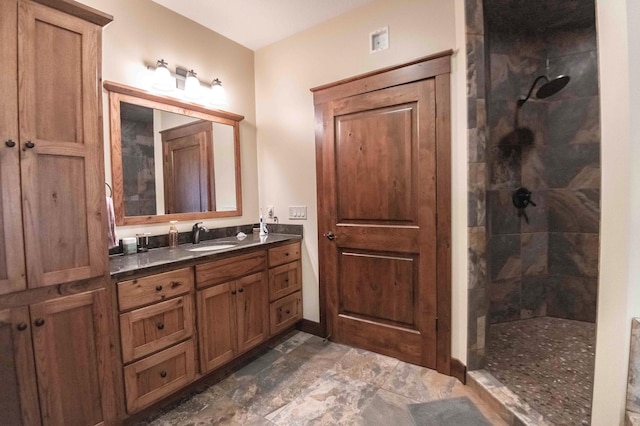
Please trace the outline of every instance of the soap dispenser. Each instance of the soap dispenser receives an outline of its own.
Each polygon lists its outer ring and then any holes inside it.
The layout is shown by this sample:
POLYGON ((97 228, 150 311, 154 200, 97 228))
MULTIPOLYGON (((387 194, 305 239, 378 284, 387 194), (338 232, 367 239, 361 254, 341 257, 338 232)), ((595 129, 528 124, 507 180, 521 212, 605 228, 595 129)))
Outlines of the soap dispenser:
POLYGON ((178 246, 178 238, 179 234, 177 229, 176 224, 179 221, 174 220, 170 222, 170 226, 168 235, 169 243, 169 248, 177 248, 178 246))
POLYGON ((260 209, 260 213, 259 224, 260 230, 259 235, 260 237, 264 237, 267 236, 268 232, 268 230, 262 214, 262 209, 260 209))

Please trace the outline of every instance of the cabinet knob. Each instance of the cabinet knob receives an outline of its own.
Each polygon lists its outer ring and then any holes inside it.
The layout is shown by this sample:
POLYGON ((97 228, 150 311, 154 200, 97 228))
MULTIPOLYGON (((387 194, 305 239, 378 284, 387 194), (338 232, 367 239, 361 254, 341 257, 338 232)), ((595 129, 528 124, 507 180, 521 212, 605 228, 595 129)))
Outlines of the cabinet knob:
POLYGON ((165 371, 161 371, 160 373, 160 377, 165 378, 167 376, 167 372, 165 371))
POLYGON ((45 320, 41 318, 37 318, 34 323, 35 325, 35 326, 39 327, 45 324, 45 320))
POLYGON ((289 281, 288 277, 287 279, 284 280, 285 283, 288 283, 289 281))
POLYGON ((286 310, 285 312, 287 315, 290 314, 290 310, 286 310))
POLYGON ((156 291, 162 291, 163 287, 162 285, 158 285, 155 287, 156 291))
POLYGON ((25 144, 25 148, 30 149, 34 148, 35 146, 35 144, 31 141, 27 141, 25 144))
POLYGON ((5 140, 5 145, 10 148, 14 147, 16 145, 15 141, 14 141, 10 139, 6 141, 5 140))
POLYGON ((165 326, 164 325, 163 323, 158 323, 157 325, 157 329, 159 330, 163 330, 165 326))
POLYGON ((236 293, 236 291, 234 290, 230 292, 232 293, 230 294, 235 295, 236 293))
POLYGON ((17 330, 19 331, 23 331, 27 329, 27 324, 23 322, 22 322, 17 325, 17 330))
POLYGON ((245 290, 242 288, 241 288, 237 291, 240 293, 241 293, 245 290))

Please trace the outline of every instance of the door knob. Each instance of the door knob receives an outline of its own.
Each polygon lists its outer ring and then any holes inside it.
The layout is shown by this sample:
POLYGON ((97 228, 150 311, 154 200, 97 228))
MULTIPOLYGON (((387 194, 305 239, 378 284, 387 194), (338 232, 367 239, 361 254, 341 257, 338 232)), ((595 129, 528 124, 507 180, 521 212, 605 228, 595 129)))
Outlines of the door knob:
POLYGON ((330 231, 324 234, 324 236, 328 239, 332 241, 333 240, 336 238, 335 234, 334 234, 330 231))

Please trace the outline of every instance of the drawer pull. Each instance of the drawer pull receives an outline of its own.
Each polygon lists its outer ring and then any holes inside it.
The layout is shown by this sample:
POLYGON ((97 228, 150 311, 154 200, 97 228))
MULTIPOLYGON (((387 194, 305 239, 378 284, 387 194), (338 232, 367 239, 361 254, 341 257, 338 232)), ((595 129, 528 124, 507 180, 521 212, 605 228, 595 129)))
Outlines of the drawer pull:
POLYGON ((171 288, 175 288, 183 284, 179 281, 173 281, 171 283, 170 282, 171 288))
POLYGON ((166 378, 167 374, 167 372, 165 371, 161 371, 160 373, 160 377, 162 378, 166 378))
POLYGON ((286 251, 285 256, 289 256, 289 252, 287 252, 286 251))
POLYGON ((45 321, 45 320, 41 318, 37 318, 34 323, 37 327, 39 327, 43 325, 44 325, 45 321))
POLYGON ((22 322, 17 325, 17 330, 19 331, 23 331, 27 329, 27 324, 23 322, 22 322))
POLYGON ((287 315, 290 314, 290 310, 286 310, 285 312, 287 315))
POLYGON ((14 147, 16 145, 15 141, 14 141, 10 139, 6 141, 5 142, 6 146, 10 148, 14 147))
POLYGON ((287 279, 284 280, 285 283, 288 283, 289 281, 288 277, 287 279))
POLYGON ((157 325, 157 329, 159 330, 163 330, 165 326, 164 325, 163 323, 158 323, 157 325))
POLYGON ((241 288, 237 291, 240 293, 241 293, 245 290, 242 288, 241 288))
POLYGON ((162 285, 158 285, 155 287, 156 291, 162 291, 163 287, 162 285))

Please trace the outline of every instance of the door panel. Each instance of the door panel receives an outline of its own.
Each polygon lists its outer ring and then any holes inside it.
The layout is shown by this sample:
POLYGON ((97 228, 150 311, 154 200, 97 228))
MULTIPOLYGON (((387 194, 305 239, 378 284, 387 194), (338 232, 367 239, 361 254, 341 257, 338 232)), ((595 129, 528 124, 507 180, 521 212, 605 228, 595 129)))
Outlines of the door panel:
POLYGON ((235 285, 235 282, 227 282, 197 292, 197 308, 198 328, 200 347, 200 371, 204 374, 232 359, 237 352, 236 328, 235 311, 231 292, 235 285))
POLYGON ((255 346, 265 340, 268 336, 269 315, 268 288, 268 280, 267 271, 239 278, 236 282, 237 295, 236 296, 238 343, 239 352, 243 352, 255 346))
POLYGON ((329 332, 337 341, 362 347, 432 368, 436 367, 436 242, 435 91, 434 78, 328 102, 323 111, 326 132, 323 136, 323 210, 324 226, 336 236, 334 240, 324 239, 320 242, 328 256, 324 268, 327 287, 327 313, 329 332))

